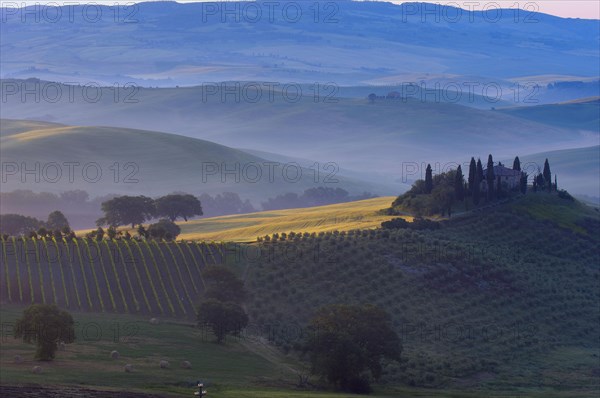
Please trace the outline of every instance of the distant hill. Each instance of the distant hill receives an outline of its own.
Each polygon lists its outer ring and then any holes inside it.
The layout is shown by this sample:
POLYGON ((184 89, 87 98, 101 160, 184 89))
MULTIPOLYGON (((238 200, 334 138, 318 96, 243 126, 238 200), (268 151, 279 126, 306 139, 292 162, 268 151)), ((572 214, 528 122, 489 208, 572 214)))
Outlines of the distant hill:
MULTIPOLYGON (((550 125, 498 111, 478 109, 451 103, 425 102, 415 99, 377 99, 372 103, 366 98, 333 98, 331 102, 322 97, 316 100, 309 92, 294 102, 277 92, 271 101, 266 86, 238 86, 247 88, 243 98, 225 94, 227 88, 210 86, 155 89, 141 88, 135 92, 130 89, 115 90, 108 87, 103 88, 97 103, 84 99, 85 87, 58 85, 64 96, 54 103, 47 101, 35 102, 32 95, 22 102, 20 93, 8 95, 2 113, 7 118, 49 121, 73 125, 121 127, 174 133, 209 141, 235 148, 245 148, 316 161, 323 165, 332 161, 342 170, 356 170, 365 175, 388 175, 388 180, 377 178, 376 182, 383 182, 401 192, 415 175, 402 173, 415 165, 422 170, 427 163, 447 164, 461 162, 469 155, 486 157, 489 152, 499 159, 520 154, 597 145, 599 132, 550 125), (262 93, 262 99, 252 102, 248 98, 262 93), (67 93, 73 91, 75 99, 71 101, 67 93), (126 101, 128 95, 134 96, 126 101)), ((52 87, 41 81, 5 80, 21 91, 29 87, 52 87)), ((225 87, 234 88, 235 82, 225 87)))
MULTIPOLYGON (((311 163, 294 165, 284 171, 285 163, 265 165, 269 160, 238 150, 204 140, 171 134, 114 127, 95 127, 71 126, 48 123, 2 119, 0 125, 1 155, 3 162, 13 162, 18 165, 18 170, 6 171, 6 182, 2 184, 4 192, 16 189, 30 189, 37 192, 59 192, 78 189, 86 190, 91 196, 102 196, 110 193, 121 194, 139 194, 154 196, 177 191, 184 191, 192 194, 233 192, 257 202, 285 192, 301 192, 308 188, 327 185, 324 179, 329 173, 324 171, 316 177, 311 163), (22 162, 33 172, 25 176, 21 174, 22 162)), ((359 194, 368 191, 375 193, 379 190, 385 191, 385 187, 345 176, 337 178, 338 182, 329 184, 333 187, 343 188, 354 194, 359 194)))
POLYGON ((579 79, 597 75, 599 39, 596 20, 566 19, 529 11, 499 10, 470 12, 449 6, 434 6, 422 3, 396 4, 381 2, 336 1, 330 2, 293 2, 293 8, 284 10, 284 3, 276 3, 272 13, 265 2, 249 8, 245 2, 227 3, 233 14, 225 15, 225 3, 216 2, 217 7, 209 10, 204 3, 146 2, 130 8, 105 6, 100 7, 101 17, 91 22, 83 17, 83 5, 61 10, 63 17, 54 22, 43 16, 22 20, 20 12, 6 12, 0 31, 2 38, 2 77, 38 77, 53 80, 85 83, 91 80, 103 84, 134 82, 148 86, 198 85, 204 82, 232 80, 262 80, 303 83, 334 82, 341 86, 400 83, 413 80, 415 73, 428 73, 448 76, 459 82, 469 81, 469 76, 478 76, 477 82, 537 75, 571 76, 579 79), (65 15, 75 15, 72 20, 65 15))
POLYGON ((593 98, 585 98, 563 103, 524 107, 516 107, 501 109, 497 111, 510 115, 558 127, 565 128, 587 130, 596 132, 600 131, 600 96, 593 98))
MULTIPOLYGON (((588 147, 559 150, 540 153, 530 154, 519 156, 521 162, 522 168, 531 175, 538 172, 538 168, 542 170, 546 158, 549 159, 552 173, 557 175, 559 188, 566 189, 572 193, 582 193, 597 198, 600 196, 600 182, 598 178, 600 175, 600 145, 588 147)), ((511 167, 514 158, 503 161, 507 166, 511 167)))

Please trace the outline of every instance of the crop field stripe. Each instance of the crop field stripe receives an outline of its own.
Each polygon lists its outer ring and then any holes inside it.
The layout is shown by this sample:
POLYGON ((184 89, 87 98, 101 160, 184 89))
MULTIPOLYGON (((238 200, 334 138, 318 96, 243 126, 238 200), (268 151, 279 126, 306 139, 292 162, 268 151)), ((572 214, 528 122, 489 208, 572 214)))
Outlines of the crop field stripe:
POLYGON ((209 244, 207 242, 203 242, 203 243, 205 246, 209 255, 213 262, 213 265, 216 265, 217 263, 216 259, 213 252, 212 251, 209 244))
POLYGON ((145 291, 140 273, 135 265, 135 260, 133 254, 133 253, 129 244, 127 240, 123 241, 128 251, 132 261, 132 268, 134 268, 138 281, 139 282, 141 291, 149 313, 152 313, 152 309, 145 291))
MULTIPOLYGON (((97 240, 94 239, 93 241, 97 250, 98 255, 99 259, 99 264, 102 271, 109 295, 110 298, 113 311, 116 311, 116 305, 115 301, 110 282, 109 282, 105 267, 103 258, 100 247, 97 240)), ((110 257, 110 252, 109 255, 110 257)))
POLYGON ((162 244, 164 244, 169 252, 173 261, 173 264, 177 271, 179 278, 180 281, 183 287, 185 295, 187 298, 188 302, 189 302, 191 306, 193 302, 190 295, 189 294, 186 284, 181 273, 180 267, 174 254, 171 248, 169 243, 166 242, 162 244))
POLYGON ((184 314, 188 314, 187 313, 179 296, 175 287, 174 280, 170 271, 170 266, 169 268, 168 263, 164 254, 157 241, 153 241, 154 244, 157 248, 160 254, 162 259, 174 293, 176 294, 176 298, 179 305, 179 306, 184 314))
POLYGON ((82 272, 82 276, 86 293, 89 306, 89 309, 93 309, 93 303, 92 305, 91 295, 89 291, 89 287, 86 275, 85 274, 85 269, 83 264, 83 260, 81 254, 80 248, 77 239, 73 240, 77 251, 80 267, 82 272))
POLYGON ((57 252, 57 258, 60 271, 64 291, 65 299, 67 307, 70 307, 69 298, 66 285, 62 262, 59 248, 56 239, 53 237, 52 239, 57 252))
MULTIPOLYGON (((200 276, 200 279, 202 283, 203 288, 206 289, 206 285, 204 280, 203 278, 201 266, 198 263, 190 245, 191 244, 185 243, 185 247, 187 248, 194 263, 200 276)), ((203 264, 207 264, 206 263, 203 257, 203 264)))
POLYGON ((192 275, 190 267, 188 262, 179 244, 175 241, 175 245, 177 248, 181 256, 182 260, 183 261, 191 281, 193 289, 194 289, 194 293, 198 294, 200 292, 199 291, 195 282, 195 278, 192 275))
MULTIPOLYGON (((126 301, 123 289, 121 283, 119 275, 117 272, 115 263, 110 251, 110 247, 107 240, 104 240, 104 244, 106 245, 108 255, 117 284, 126 313, 127 312, 129 312, 128 305, 126 301)), ((98 244, 97 241, 96 244, 98 244)))
POLYGON ((176 313, 171 299, 169 295, 166 287, 162 278, 159 267, 151 247, 148 242, 149 241, 144 241, 146 247, 150 254, 157 276, 157 278, 161 286, 163 292, 167 301, 167 303, 172 314, 175 315, 176 313))
POLYGON ((9 303, 12 303, 12 296, 10 278, 8 267, 8 258, 6 248, 8 241, 6 240, 2 241, 3 253, 3 257, 5 268, 6 280, 9 303))
POLYGON ((42 300, 43 304, 46 304, 46 299, 44 281, 42 270, 41 261, 40 262, 39 248, 38 241, 36 238, 32 238, 32 242, 34 245, 36 257, 36 261, 38 266, 39 282, 41 289, 42 300))
MULTIPOLYGON (((136 312, 140 312, 140 307, 139 302, 135 294, 129 273, 125 262, 125 258, 122 251, 120 246, 117 240, 113 240, 113 242, 117 249, 119 253, 121 260, 122 265, 125 273, 129 288, 135 304, 136 308, 136 312)), ((115 267, 115 273, 118 278, 118 274, 115 267)), ((114 262, 113 260, 113 264, 114 266, 114 262)))
POLYGON ((103 312, 105 312, 105 308, 102 296, 100 287, 95 270, 95 265, 94 260, 92 256, 89 244, 87 239, 83 240, 83 241, 86 247, 88 253, 90 265, 96 288, 96 295, 97 295, 100 302, 101 310, 103 312))
POLYGON ((73 260, 72 262, 74 256, 71 255, 71 251, 69 247, 68 243, 65 237, 63 240, 67 254, 68 259, 73 283, 73 288, 76 294, 78 305, 80 309, 83 309, 80 296, 77 287, 75 273, 73 264, 73 260))
POLYGON ((20 271, 17 246, 15 237, 12 237, 13 247, 15 254, 16 275, 19 293, 19 301, 23 303, 23 291, 21 282, 20 271))
POLYGON ((30 290, 31 301, 32 305, 35 302, 33 286, 31 270, 31 267, 29 259, 28 252, 27 239, 22 240, 23 244, 23 248, 28 275, 29 288, 30 290))
POLYGON ((42 238, 43 246, 45 249, 46 255, 47 265, 49 269, 50 278, 53 295, 54 303, 58 305, 58 299, 56 291, 56 289, 54 281, 54 277, 52 267, 52 262, 51 262, 47 246, 47 242, 45 237, 42 238))
POLYGON ((161 314, 164 314, 164 310, 162 306, 161 301, 158 296, 158 294, 154 284, 153 279, 150 273, 145 257, 141 248, 139 244, 136 240, 133 240, 134 244, 135 244, 140 255, 143 263, 148 280, 148 282, 150 285, 153 292, 154 297, 161 314))

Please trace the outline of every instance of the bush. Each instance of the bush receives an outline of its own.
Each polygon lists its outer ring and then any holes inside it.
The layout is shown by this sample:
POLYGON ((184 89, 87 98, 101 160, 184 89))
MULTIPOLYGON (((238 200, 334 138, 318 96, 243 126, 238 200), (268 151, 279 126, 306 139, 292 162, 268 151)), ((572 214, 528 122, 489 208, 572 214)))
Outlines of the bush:
POLYGON ((383 229, 400 229, 407 228, 411 225, 405 219, 401 218, 395 218, 393 219, 388 221, 382 222, 382 224, 381 225, 383 229))
POLYGON ((558 190, 558 192, 557 193, 559 198, 571 201, 574 201, 574 198, 565 190, 558 190))
POLYGON ((179 235, 181 231, 180 227, 169 219, 160 219, 157 223, 151 224, 148 228, 148 232, 151 237, 157 239, 162 239, 171 240, 175 239, 179 235))

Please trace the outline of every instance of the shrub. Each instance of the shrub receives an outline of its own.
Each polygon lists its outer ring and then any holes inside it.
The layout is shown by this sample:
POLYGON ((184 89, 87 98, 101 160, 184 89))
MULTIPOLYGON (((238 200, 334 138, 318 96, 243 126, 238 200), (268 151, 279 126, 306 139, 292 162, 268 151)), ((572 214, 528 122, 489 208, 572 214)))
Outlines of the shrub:
POLYGON ((113 359, 118 359, 120 356, 119 352, 115 350, 114 350, 110 353, 110 357, 113 359))
POLYGON ((387 221, 382 222, 381 227, 384 229, 400 229, 407 228, 411 225, 405 219, 401 218, 394 218, 394 219, 387 221))

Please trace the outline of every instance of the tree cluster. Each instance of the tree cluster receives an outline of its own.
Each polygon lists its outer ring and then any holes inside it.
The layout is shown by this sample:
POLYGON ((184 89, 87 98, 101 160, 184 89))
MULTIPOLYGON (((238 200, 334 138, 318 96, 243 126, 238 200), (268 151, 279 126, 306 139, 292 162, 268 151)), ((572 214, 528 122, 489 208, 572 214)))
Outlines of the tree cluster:
POLYGON ((291 208, 300 208, 327 205, 329 204, 342 203, 371 198, 375 196, 367 192, 356 196, 351 196, 348 191, 341 188, 321 187, 316 187, 305 190, 301 195, 294 193, 287 193, 279 195, 274 198, 270 198, 261 204, 264 210, 275 210, 291 208))
POLYGON ((159 198, 155 200, 145 196, 119 196, 106 201, 101 204, 101 208, 105 215, 97 220, 96 224, 100 227, 106 225, 114 227, 130 224, 132 228, 156 217, 164 217, 173 222, 179 218, 183 218, 187 222, 188 218, 203 214, 200 200, 192 195, 186 194, 171 194, 159 198))
MULTIPOLYGON (((527 193, 527 183, 528 175, 521 170, 519 157, 514 158, 512 169, 521 173, 517 185, 511 188, 500 177, 495 175, 493 158, 490 153, 487 160, 487 165, 485 172, 480 159, 471 158, 469 165, 468 175, 466 181, 460 164, 456 169, 433 176, 431 165, 427 165, 424 180, 417 180, 407 192, 396 199, 389 210, 388 214, 398 214, 396 209, 401 208, 407 209, 418 216, 439 214, 451 216, 454 204, 458 202, 463 202, 466 208, 470 202, 476 207, 484 201, 488 203, 505 197, 511 194, 511 191, 517 191, 523 194, 527 193)), ((539 186, 549 187, 548 182, 551 176, 547 159, 543 173, 539 173, 534 180, 534 190, 539 186)), ((497 166, 504 166, 499 162, 497 166)), ((389 223, 388 228, 393 226, 389 223)))
POLYGON ((43 221, 36 218, 15 214, 6 214, 0 215, 0 232, 4 237, 11 236, 17 236, 22 235, 36 238, 39 237, 55 237, 60 239, 64 236, 68 236, 72 234, 68 220, 61 211, 53 211, 48 216, 47 221, 43 221))

